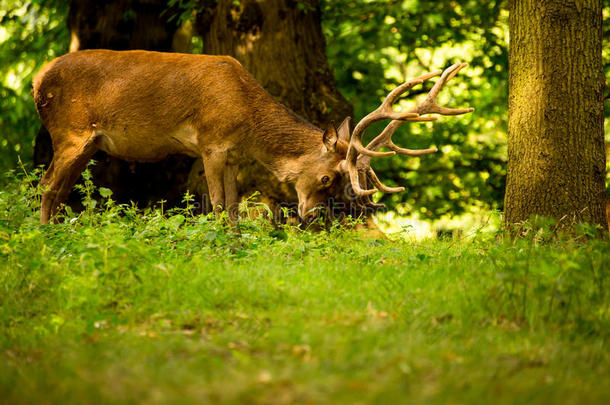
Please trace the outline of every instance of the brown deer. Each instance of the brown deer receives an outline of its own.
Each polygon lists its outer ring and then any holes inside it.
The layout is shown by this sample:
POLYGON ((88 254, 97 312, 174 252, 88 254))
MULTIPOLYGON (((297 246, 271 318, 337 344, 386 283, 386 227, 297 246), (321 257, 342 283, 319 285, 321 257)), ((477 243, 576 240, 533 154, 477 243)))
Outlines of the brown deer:
POLYGON ((391 135, 404 121, 429 121, 437 118, 421 116, 430 113, 453 115, 471 112, 473 108, 451 109, 438 106, 435 99, 442 86, 467 64, 455 64, 443 72, 437 71, 408 81, 391 92, 379 108, 361 120, 350 135, 349 117, 336 129, 331 122, 324 131, 307 122, 273 99, 239 63, 232 57, 136 51, 87 50, 72 53, 56 58, 40 70, 33 80, 33 93, 38 113, 52 137, 54 157, 42 180, 41 223, 45 224, 55 214, 96 150, 130 161, 157 161, 173 153, 202 158, 212 204, 216 212, 226 208, 234 221, 239 200, 236 187, 236 173, 241 156, 254 157, 281 181, 293 183, 298 196, 298 214, 302 220, 309 221, 316 216, 314 208, 324 204, 345 177, 361 204, 372 205, 369 196, 377 191, 398 192, 404 189, 383 186, 370 166, 370 158, 398 154, 415 156, 435 152, 435 148, 420 150, 403 149, 391 143, 391 135), (413 86, 442 73, 441 77, 422 103, 405 112, 396 112, 391 108, 398 97, 413 86), (362 144, 362 137, 366 128, 373 123, 385 119, 393 120, 366 148, 362 144), (382 146, 388 147, 390 152, 376 152, 382 146), (366 189, 367 179, 377 188, 366 189))

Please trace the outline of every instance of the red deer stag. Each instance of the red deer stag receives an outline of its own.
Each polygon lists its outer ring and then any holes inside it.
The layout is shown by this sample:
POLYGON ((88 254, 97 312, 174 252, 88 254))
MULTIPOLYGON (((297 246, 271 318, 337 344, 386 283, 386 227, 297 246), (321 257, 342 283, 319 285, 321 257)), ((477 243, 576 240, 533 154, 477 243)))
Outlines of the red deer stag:
POLYGON ((305 222, 315 217, 314 208, 325 203, 330 196, 331 189, 349 178, 353 191, 365 204, 371 204, 369 196, 376 191, 397 192, 404 189, 383 186, 369 165, 370 158, 395 154, 418 155, 435 152, 437 149, 411 150, 399 148, 391 142, 392 132, 405 121, 429 121, 437 118, 420 116, 431 113, 453 115, 467 113, 474 109, 450 109, 438 106, 435 101, 438 92, 465 64, 456 64, 443 72, 437 71, 406 82, 390 93, 379 108, 361 120, 350 136, 349 117, 336 129, 331 123, 324 131, 307 122, 273 99, 239 63, 232 57, 134 51, 85 50, 58 57, 42 68, 33 80, 33 93, 38 113, 52 137, 54 157, 42 180, 41 224, 47 223, 56 212, 96 150, 130 161, 157 161, 173 153, 202 158, 211 201, 215 212, 227 208, 232 219, 236 218, 236 207, 239 201, 236 185, 236 174, 241 155, 255 158, 281 181, 293 183, 298 196, 298 214, 305 222), (391 108, 398 97, 413 86, 442 73, 441 77, 423 102, 406 112, 396 112, 391 108), (361 140, 365 129, 374 122, 387 119, 393 120, 386 129, 365 148, 361 140), (366 190, 367 178, 377 188, 366 190), (390 152, 376 152, 382 146, 388 147, 390 152))

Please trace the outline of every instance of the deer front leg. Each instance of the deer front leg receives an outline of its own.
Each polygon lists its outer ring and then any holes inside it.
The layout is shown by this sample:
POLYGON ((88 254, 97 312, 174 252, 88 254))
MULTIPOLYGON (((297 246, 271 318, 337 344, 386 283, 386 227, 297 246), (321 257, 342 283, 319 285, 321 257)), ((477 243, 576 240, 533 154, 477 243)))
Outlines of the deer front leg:
POLYGON ((227 156, 226 152, 208 153, 202 157, 206 179, 208 186, 210 198, 213 210, 217 217, 225 208, 225 200, 224 179, 227 162, 227 156))
POLYGON ((238 218, 239 206, 239 197, 237 187, 237 181, 238 165, 229 161, 225 169, 224 174, 225 208, 229 214, 229 218, 232 224, 236 224, 238 218))

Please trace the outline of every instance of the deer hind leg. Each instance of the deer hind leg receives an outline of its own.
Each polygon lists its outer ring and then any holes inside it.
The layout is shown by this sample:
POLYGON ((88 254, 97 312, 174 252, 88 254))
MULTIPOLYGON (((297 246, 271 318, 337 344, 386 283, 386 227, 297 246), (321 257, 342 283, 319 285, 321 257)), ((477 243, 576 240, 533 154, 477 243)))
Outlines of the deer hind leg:
MULTIPOLYGON (((53 159, 41 182, 43 188, 43 192, 41 206, 41 224, 47 224, 50 218, 57 214, 60 204, 65 201, 72 187, 97 149, 95 142, 95 136, 91 136, 83 141, 74 143, 67 147, 60 146, 55 149, 53 159)), ((78 139, 78 135, 71 138, 78 139)))

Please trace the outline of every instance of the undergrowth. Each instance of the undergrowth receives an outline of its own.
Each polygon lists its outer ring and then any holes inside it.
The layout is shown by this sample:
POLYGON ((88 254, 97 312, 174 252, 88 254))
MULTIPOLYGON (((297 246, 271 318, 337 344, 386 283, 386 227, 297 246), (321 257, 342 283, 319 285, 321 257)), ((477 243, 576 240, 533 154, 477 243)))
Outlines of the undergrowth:
MULTIPOLYGON (((610 244, 586 227, 570 238, 551 238, 541 226, 513 241, 498 233, 479 233, 470 238, 416 241, 407 233, 374 240, 348 226, 334 224, 323 232, 310 232, 296 227, 275 225, 261 216, 241 220, 238 233, 223 220, 194 215, 188 194, 183 209, 145 209, 114 203, 110 189, 95 189, 87 173, 81 186, 84 212, 65 210, 60 224, 39 226, 40 191, 36 185, 39 173, 16 175, 0 193, 0 403, 165 403, 424 402, 510 403, 587 402, 607 403, 610 398, 610 280, 610 244)), ((248 202, 241 209, 265 209, 248 202)))

